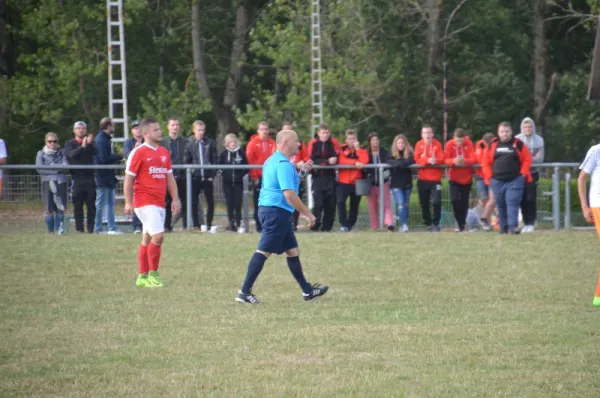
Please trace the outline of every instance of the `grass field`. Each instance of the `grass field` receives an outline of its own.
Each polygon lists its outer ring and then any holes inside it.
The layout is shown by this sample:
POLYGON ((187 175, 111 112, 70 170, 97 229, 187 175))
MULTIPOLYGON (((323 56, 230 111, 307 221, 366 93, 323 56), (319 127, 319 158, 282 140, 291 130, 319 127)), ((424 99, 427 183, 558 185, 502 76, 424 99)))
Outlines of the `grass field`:
POLYGON ((181 234, 168 235, 163 250, 162 273, 165 289, 137 289, 135 284, 137 236, 89 236, 5 235, 0 237, 3 278, 0 293, 0 396, 257 396, 473 396, 600 397, 600 309, 591 305, 600 259, 600 243, 592 232, 571 232, 502 237, 494 233, 452 234, 407 233, 299 234, 303 262, 309 281, 330 284, 330 292, 315 302, 305 303, 281 256, 270 259, 253 291, 265 302, 255 307, 233 302, 258 236, 181 234))

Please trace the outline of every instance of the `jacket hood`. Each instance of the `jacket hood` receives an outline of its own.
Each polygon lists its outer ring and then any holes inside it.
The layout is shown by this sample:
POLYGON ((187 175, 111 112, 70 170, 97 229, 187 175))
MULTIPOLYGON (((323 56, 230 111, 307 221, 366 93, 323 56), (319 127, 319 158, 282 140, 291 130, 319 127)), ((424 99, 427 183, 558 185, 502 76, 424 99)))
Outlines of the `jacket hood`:
MULTIPOLYGON (((256 141, 260 141, 260 139, 258 133, 256 133, 252 135, 249 141, 250 142, 256 141)), ((267 142, 273 141, 271 137, 267 136, 267 142)))
POLYGON ((524 136, 523 130, 523 126, 525 122, 529 122, 532 124, 533 136, 537 135, 537 132, 535 122, 530 117, 526 117, 521 121, 520 128, 520 134, 523 134, 524 136))

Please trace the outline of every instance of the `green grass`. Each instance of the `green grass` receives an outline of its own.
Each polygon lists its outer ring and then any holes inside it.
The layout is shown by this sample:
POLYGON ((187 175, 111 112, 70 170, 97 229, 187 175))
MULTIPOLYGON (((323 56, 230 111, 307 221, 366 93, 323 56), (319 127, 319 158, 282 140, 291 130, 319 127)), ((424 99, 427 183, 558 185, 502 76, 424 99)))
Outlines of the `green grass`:
POLYGON ((526 236, 500 236, 494 233, 456 234, 390 233, 299 234, 303 262, 309 281, 330 284, 330 292, 315 302, 305 303, 281 256, 270 259, 253 291, 265 302, 259 306, 239 305, 233 300, 243 278, 248 258, 255 248, 257 235, 168 234, 163 250, 162 273, 165 289, 140 289, 135 287, 137 236, 90 236, 4 235, 0 240, 3 276, 0 294, 0 396, 142 396, 458 396, 565 396, 600 397, 600 309, 591 305, 600 260, 598 239, 592 232, 538 233, 526 236))

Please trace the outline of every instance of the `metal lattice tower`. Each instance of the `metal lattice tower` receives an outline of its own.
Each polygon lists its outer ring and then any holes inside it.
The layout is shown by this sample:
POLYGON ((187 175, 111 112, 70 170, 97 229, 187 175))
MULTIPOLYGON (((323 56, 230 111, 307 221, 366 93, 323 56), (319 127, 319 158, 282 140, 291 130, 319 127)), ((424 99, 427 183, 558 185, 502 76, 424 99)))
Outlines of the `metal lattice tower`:
POLYGON ((113 141, 122 142, 129 137, 128 121, 127 90, 125 52, 124 25, 123 0, 107 0, 107 25, 108 57, 109 67, 108 74, 109 106, 109 116, 112 120, 116 130, 117 125, 122 125, 123 138, 114 138, 113 141))
POLYGON ((319 124, 323 123, 323 102, 321 68, 321 53, 320 10, 320 0, 312 0, 311 11, 311 87, 312 109, 312 115, 313 135, 317 132, 319 124))

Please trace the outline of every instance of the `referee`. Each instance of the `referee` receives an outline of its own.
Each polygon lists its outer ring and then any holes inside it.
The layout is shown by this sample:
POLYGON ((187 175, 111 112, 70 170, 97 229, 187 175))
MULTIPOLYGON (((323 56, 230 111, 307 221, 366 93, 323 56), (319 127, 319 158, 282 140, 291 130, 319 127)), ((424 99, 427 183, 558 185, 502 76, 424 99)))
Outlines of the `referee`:
POLYGON ((317 284, 311 285, 306 281, 299 258, 299 250, 293 229, 292 216, 295 210, 308 219, 311 227, 315 222, 315 217, 302 202, 298 195, 299 179, 296 169, 288 159, 298 153, 298 141, 297 134, 291 130, 281 130, 276 137, 277 151, 267 159, 263 166, 262 186, 260 191, 258 215, 262 228, 261 237, 256 251, 250 260, 246 276, 243 285, 236 298, 239 303, 259 304, 259 300, 252 292, 252 288, 266 261, 272 253, 279 254, 286 253, 288 266, 291 272, 303 291, 303 299, 308 302, 327 293, 328 287, 317 284))

